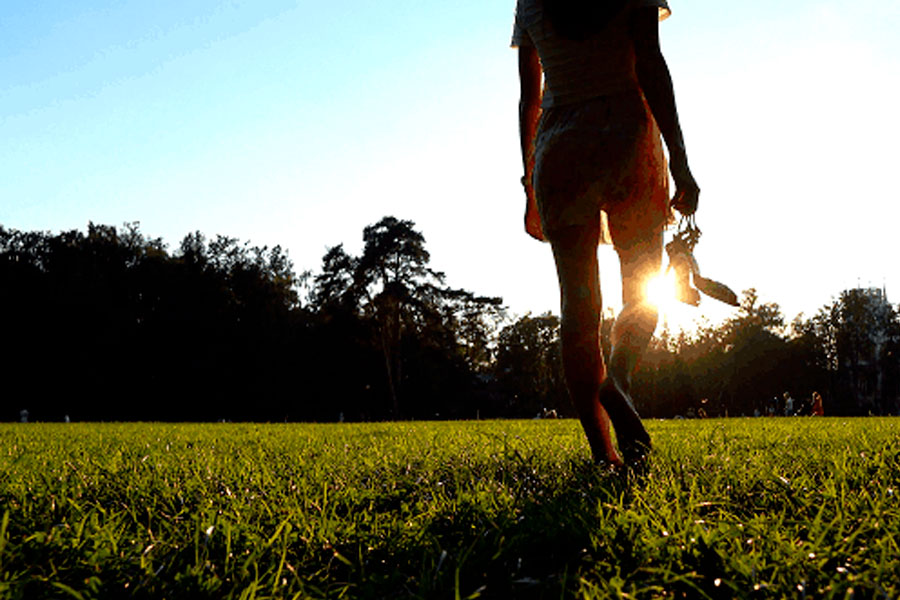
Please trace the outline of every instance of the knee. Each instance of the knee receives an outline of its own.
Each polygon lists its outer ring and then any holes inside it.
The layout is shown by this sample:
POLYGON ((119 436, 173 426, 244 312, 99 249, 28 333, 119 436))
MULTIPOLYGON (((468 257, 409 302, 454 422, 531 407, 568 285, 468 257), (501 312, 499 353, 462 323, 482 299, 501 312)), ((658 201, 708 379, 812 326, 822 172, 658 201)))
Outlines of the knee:
POLYGON ((614 337, 619 338, 630 334, 642 337, 647 337, 652 336, 658 322, 658 311, 654 304, 644 301, 639 302, 632 302, 626 304, 616 320, 614 331, 614 337))
POLYGON ((626 303, 622 310, 621 314, 629 318, 644 321, 651 321, 656 322, 658 315, 658 310, 656 305, 644 299, 639 300, 626 303))
POLYGON ((633 276, 623 279, 623 302, 625 306, 646 304, 650 304, 649 286, 655 275, 660 272, 658 268, 649 267, 637 276, 633 276))

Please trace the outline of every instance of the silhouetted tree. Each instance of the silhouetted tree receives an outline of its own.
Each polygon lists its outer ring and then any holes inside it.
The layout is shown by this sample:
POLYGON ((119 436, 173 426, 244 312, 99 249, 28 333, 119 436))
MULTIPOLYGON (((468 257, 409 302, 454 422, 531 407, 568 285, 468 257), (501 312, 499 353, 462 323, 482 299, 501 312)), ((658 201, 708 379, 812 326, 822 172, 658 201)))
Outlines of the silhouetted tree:
POLYGON ((0 321, 7 343, 0 357, 6 370, 6 393, 38 420, 61 419, 65 413, 76 419, 208 419, 218 417, 268 418, 285 413, 287 384, 274 374, 286 373, 300 344, 293 333, 303 331, 297 324, 297 300, 291 263, 281 249, 252 248, 220 236, 208 245, 199 232, 184 237, 178 254, 170 256, 161 240, 143 237, 136 222, 119 228, 90 223, 86 234, 72 230, 55 235, 0 229, 0 321), (260 399, 248 410, 251 397, 260 399))
POLYGON ((324 315, 331 315, 337 311, 352 312, 356 310, 356 299, 353 293, 353 287, 354 279, 357 268, 357 260, 347 254, 341 243, 328 249, 322 259, 321 272, 314 277, 314 283, 311 298, 311 305, 324 315))
POLYGON ((440 324, 440 316, 437 311, 439 288, 443 283, 444 275, 428 267, 430 256, 426 249, 424 236, 415 230, 412 222, 384 216, 378 223, 366 227, 363 232, 364 250, 357 264, 353 285, 361 302, 360 309, 373 323, 378 346, 382 354, 392 416, 396 418, 401 415, 400 390, 404 377, 404 357, 402 353, 404 337, 420 337, 427 332, 442 334, 435 325, 440 324))
MULTIPOLYGON (((117 227, 89 224, 86 232, 21 232, 0 226, 0 362, 2 419, 13 420, 26 408, 32 420, 73 419, 267 420, 298 419, 314 420, 496 416, 532 416, 546 406, 571 415, 560 364, 558 318, 550 313, 507 321, 502 300, 444 286, 444 275, 432 269, 424 237, 410 221, 387 217, 363 230, 364 249, 359 257, 350 256, 341 244, 326 250, 319 273, 296 273, 282 248, 259 248, 223 235, 208 239, 198 231, 186 235, 171 254, 161 239, 144 236, 136 222, 117 227)), ((900 396, 900 318, 881 290, 850 289, 810 318, 797 317, 788 330, 778 304, 760 302, 755 290, 744 291, 739 312, 722 324, 685 332, 662 331, 653 340, 635 376, 632 392, 639 410, 646 416, 667 417, 704 409, 710 416, 749 414, 786 390, 798 399, 822 391, 829 414, 894 413, 900 396)), ((608 357, 611 318, 602 323, 601 344, 608 357)))
POLYGON ((639 364, 632 383, 631 395, 639 412, 646 417, 670 417, 686 414, 689 408, 693 408, 699 398, 694 389, 695 382, 691 379, 691 365, 681 354, 689 352, 690 340, 683 331, 674 336, 668 329, 664 329, 652 339, 639 364))
POLYGON ((743 292, 738 315, 726 321, 723 327, 725 348, 724 361, 724 403, 730 415, 752 414, 754 407, 791 389, 793 376, 785 363, 788 347, 784 334, 784 319, 779 306, 775 303, 759 303, 756 290, 752 288, 743 292))
POLYGON ((458 350, 469 370, 473 373, 488 373, 492 368, 496 349, 494 343, 499 325, 507 316, 502 304, 502 298, 478 296, 464 289, 447 289, 440 292, 444 320, 447 327, 455 332, 458 350))
POLYGON ((566 414, 572 413, 563 378, 559 341, 560 322, 558 316, 548 313, 534 317, 528 314, 500 330, 497 350, 496 375, 508 398, 508 410, 519 416, 533 416, 544 408, 553 409, 566 414))
POLYGON ((690 333, 682 331, 675 334, 665 329, 654 338, 636 373, 632 394, 639 410, 648 416, 669 417, 699 412, 701 408, 710 416, 752 414, 755 406, 763 406, 767 399, 792 388, 796 374, 792 370, 788 342, 784 336, 784 319, 776 303, 760 303, 755 289, 744 290, 738 314, 718 326, 705 325, 690 333))
POLYGON ((806 343, 817 367, 830 375, 825 411, 839 414, 896 413, 900 394, 900 321, 897 310, 887 301, 883 290, 858 288, 843 291, 838 299, 822 308, 809 320, 796 323, 795 328, 806 343))
POLYGON ((348 255, 340 245, 330 248, 323 258, 321 272, 315 276, 311 306, 322 318, 322 328, 331 332, 333 339, 344 339, 349 345, 343 351, 355 353, 354 373, 339 358, 337 369, 343 368, 342 384, 364 388, 366 397, 377 404, 352 411, 370 418, 379 416, 428 418, 478 413, 469 394, 477 384, 476 373, 490 365, 493 329, 503 316, 502 299, 478 296, 469 291, 445 288, 443 274, 429 268, 430 256, 425 247, 425 239, 412 222, 386 217, 363 230, 364 250, 359 258, 348 255), (378 353, 381 375, 373 382, 372 353, 378 353), (376 403, 382 398, 386 401, 383 406, 376 403))

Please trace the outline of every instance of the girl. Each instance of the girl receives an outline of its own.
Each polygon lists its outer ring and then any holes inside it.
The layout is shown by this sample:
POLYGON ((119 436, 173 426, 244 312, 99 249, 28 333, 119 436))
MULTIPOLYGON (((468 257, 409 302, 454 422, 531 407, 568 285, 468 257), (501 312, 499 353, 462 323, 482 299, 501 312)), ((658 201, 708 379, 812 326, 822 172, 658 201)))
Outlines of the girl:
POLYGON ((632 374, 656 327, 657 311, 646 297, 646 282, 660 270, 663 245, 663 230, 671 217, 671 207, 688 216, 696 210, 700 190, 690 171, 677 113, 670 74, 659 47, 658 22, 670 14, 666 0, 518 0, 512 44, 518 48, 521 91, 519 115, 526 198, 526 230, 533 236, 551 243, 561 291, 562 356, 567 385, 596 461, 619 465, 640 462, 652 446, 629 395, 632 374), (612 243, 620 259, 624 305, 612 329, 612 350, 607 370, 601 353, 599 337, 601 306, 597 253, 598 243, 612 243), (668 192, 668 173, 660 132, 668 148, 676 191, 670 204, 668 192), (621 457, 610 438, 610 419, 615 428, 621 457))

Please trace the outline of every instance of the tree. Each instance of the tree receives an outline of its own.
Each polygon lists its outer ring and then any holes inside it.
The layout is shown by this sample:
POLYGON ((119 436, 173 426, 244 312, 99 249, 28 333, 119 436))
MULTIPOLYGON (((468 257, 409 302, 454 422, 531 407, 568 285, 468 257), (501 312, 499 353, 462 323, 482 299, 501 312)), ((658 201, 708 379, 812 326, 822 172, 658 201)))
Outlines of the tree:
POLYGON ((755 289, 751 288, 743 292, 738 315, 727 321, 723 327, 724 356, 723 361, 723 403, 731 415, 752 414, 755 408, 761 408, 773 398, 792 388, 793 374, 788 366, 788 345, 784 336, 785 324, 779 305, 775 303, 760 303, 755 289))
POLYGON ((755 289, 744 290, 738 314, 717 327, 707 325, 690 334, 682 331, 677 334, 664 330, 651 343, 636 373, 632 394, 642 414, 665 417, 698 412, 701 407, 709 416, 751 414, 756 406, 762 408, 766 400, 791 388, 795 375, 791 370, 790 351, 784 335, 784 320, 778 305, 774 303, 760 303, 755 289))
POLYGON ((699 397, 695 386, 700 383, 692 380, 693 363, 685 358, 692 353, 694 341, 683 331, 674 336, 670 330, 663 329, 661 333, 652 339, 641 360, 633 379, 631 394, 639 413, 647 417, 670 417, 689 414, 689 409, 695 410, 699 397))
POLYGON ((170 256, 161 240, 143 237, 136 222, 120 228, 90 223, 86 234, 75 230, 55 235, 0 229, 0 327, 5 332, 4 347, 0 350, 8 397, 18 399, 38 420, 61 419, 65 413, 76 419, 147 419, 280 418, 297 409, 284 374, 294 367, 304 332, 300 322, 291 261, 280 248, 256 248, 219 235, 209 245, 200 233, 186 235, 177 253, 170 256))
POLYGON ((357 268, 357 260, 346 253, 341 243, 328 249, 322 259, 321 273, 314 277, 314 284, 312 293, 311 304, 319 310, 329 314, 338 311, 351 311, 355 309, 355 299, 352 294, 354 281, 357 268))
POLYGON ((795 324, 802 340, 814 349, 811 353, 817 366, 830 374, 826 411, 841 414, 896 413, 900 386, 900 318, 897 311, 887 300, 884 291, 876 288, 857 288, 842 291, 838 299, 820 309, 811 319, 795 324))
POLYGON ((455 332, 458 350, 471 373, 486 373, 492 368, 495 351, 494 342, 499 324, 504 319, 506 314, 502 304, 502 298, 478 296, 464 289, 447 289, 440 292, 446 326, 455 332))
POLYGON ((382 354, 391 407, 391 415, 395 418, 401 417, 400 390, 404 375, 401 350, 404 337, 422 335, 427 331, 440 334, 440 316, 436 308, 444 275, 429 268, 430 255, 425 248, 425 237, 416 230, 412 222, 388 216, 363 230, 364 250, 357 264, 353 284, 357 297, 362 300, 361 310, 373 322, 379 348, 382 354))
POLYGON ((497 347, 496 375, 510 400, 508 410, 520 416, 534 415, 544 408, 552 408, 564 413, 571 413, 563 376, 559 343, 560 322, 558 317, 549 312, 535 317, 527 314, 500 331, 497 347))
POLYGON ((387 216, 363 231, 364 248, 361 257, 349 256, 340 245, 330 248, 322 259, 322 271, 314 278, 311 308, 320 318, 318 344, 322 350, 321 367, 336 387, 353 387, 356 391, 346 396, 367 398, 369 407, 348 407, 348 412, 370 418, 374 416, 433 418, 438 415, 476 414, 477 408, 471 401, 476 372, 488 370, 492 360, 494 329, 503 315, 502 299, 479 296, 467 290, 445 288, 443 274, 430 268, 430 255, 425 246, 425 239, 412 222, 387 216), (380 374, 375 381, 372 358, 376 356, 380 374))

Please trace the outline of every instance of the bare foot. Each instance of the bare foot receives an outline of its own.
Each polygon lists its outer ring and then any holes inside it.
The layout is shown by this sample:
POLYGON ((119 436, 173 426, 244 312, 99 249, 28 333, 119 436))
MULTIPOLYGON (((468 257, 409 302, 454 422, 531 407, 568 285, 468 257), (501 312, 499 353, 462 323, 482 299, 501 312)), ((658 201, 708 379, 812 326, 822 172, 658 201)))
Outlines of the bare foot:
POLYGON ((619 469, 625 466, 625 461, 616 453, 614 457, 608 456, 594 456, 594 464, 602 470, 614 470, 619 469))

